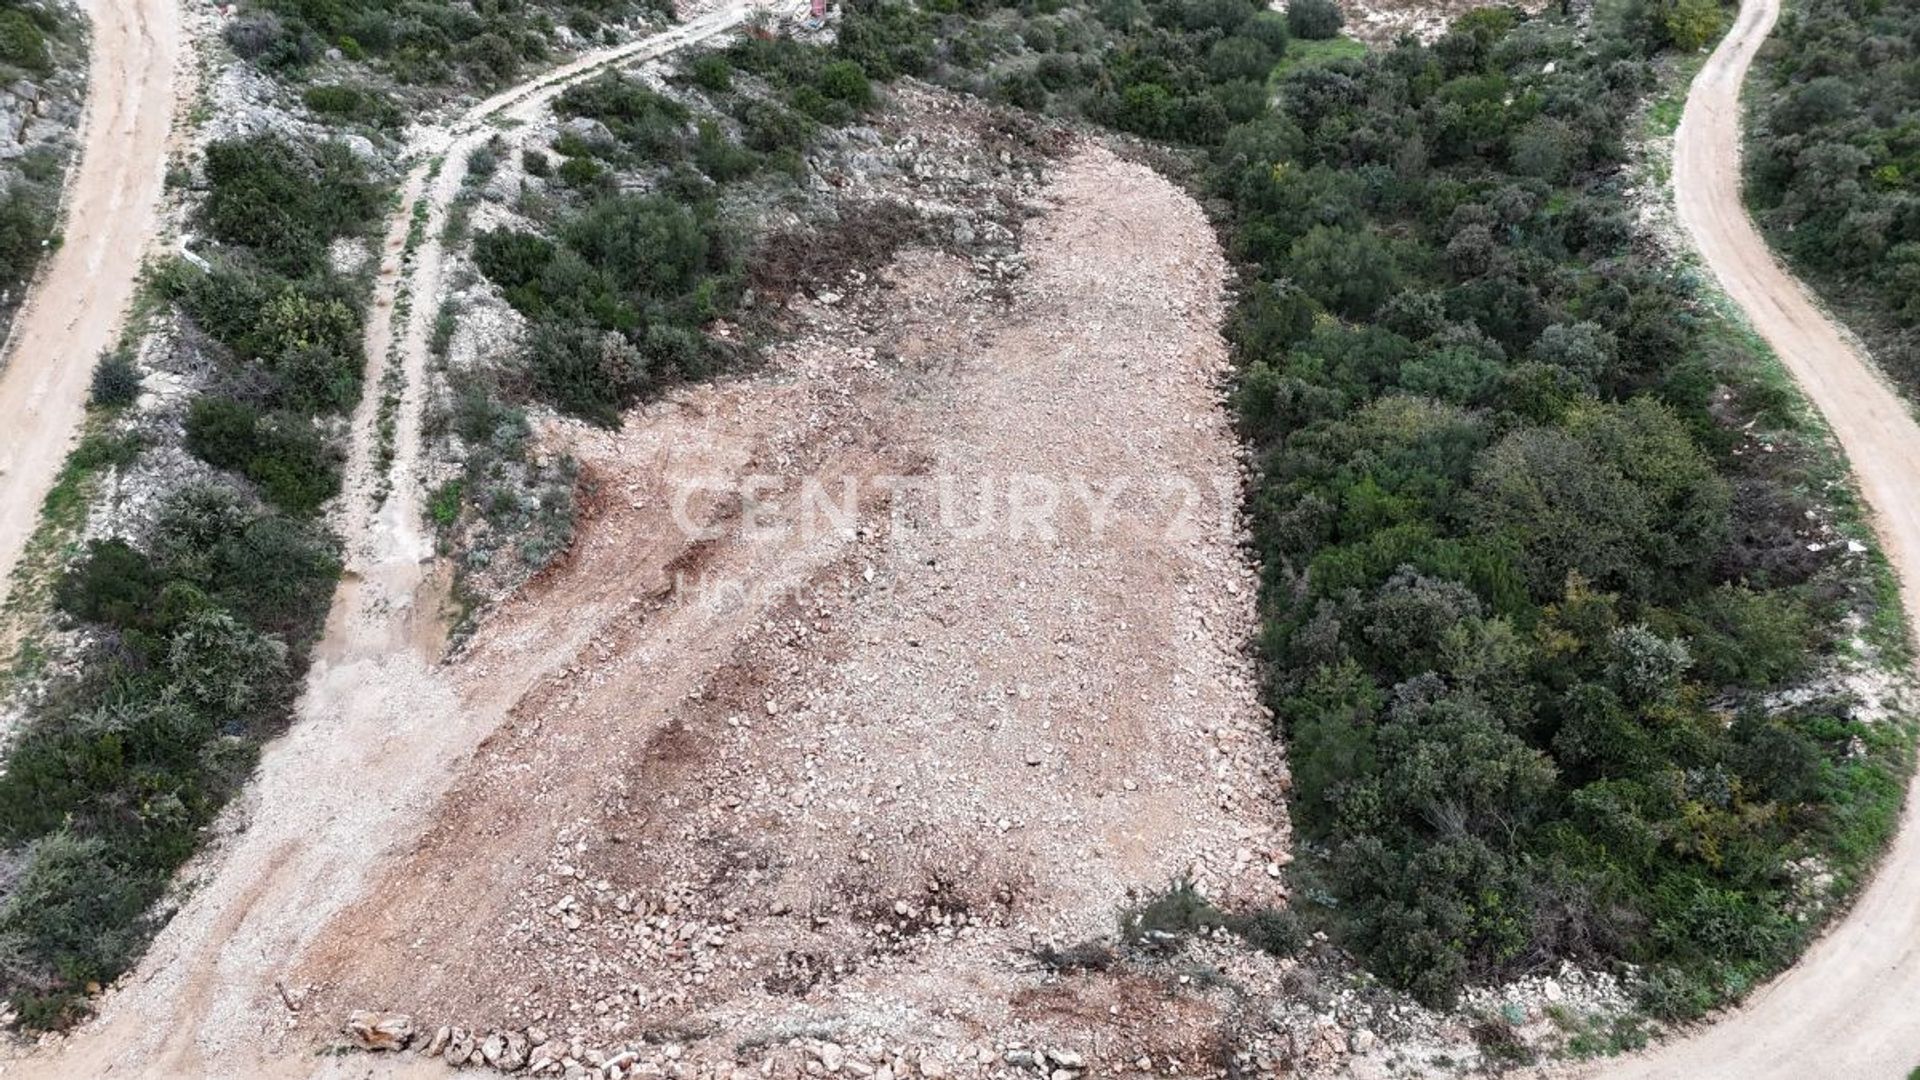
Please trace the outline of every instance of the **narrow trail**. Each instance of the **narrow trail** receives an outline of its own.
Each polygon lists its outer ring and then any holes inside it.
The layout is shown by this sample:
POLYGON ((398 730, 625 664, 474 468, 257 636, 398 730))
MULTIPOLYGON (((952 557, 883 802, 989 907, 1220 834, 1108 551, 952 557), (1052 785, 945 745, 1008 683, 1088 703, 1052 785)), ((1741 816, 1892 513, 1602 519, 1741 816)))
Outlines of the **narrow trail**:
MULTIPOLYGON (((1746 213, 1740 189, 1741 89, 1750 64, 1778 17, 1780 0, 1745 0, 1739 18, 1693 83, 1677 138, 1674 175, 1679 213, 1706 262, 1826 419, 1844 449, 1872 512, 1881 545, 1903 582, 1903 603, 1909 623, 1920 625, 1920 461, 1920 423, 1855 346, 1825 317, 1804 287, 1781 267, 1746 213)), ((1743 1080, 1800 1080, 1807 1077, 1900 1078, 1920 1061, 1920 807, 1909 797, 1898 834, 1878 874, 1843 921, 1811 948, 1798 964, 1755 993, 1744 1006, 1691 1036, 1598 1071, 1620 1079, 1739 1077, 1743 1080)))
POLYGON ((735 28, 758 3, 731 0, 721 7, 657 35, 589 55, 480 103, 448 130, 428 136, 415 151, 421 159, 404 181, 400 203, 390 219, 364 341, 369 363, 363 397, 355 415, 345 486, 343 534, 348 538, 347 580, 336 600, 320 655, 329 661, 383 655, 412 647, 426 658, 438 651, 438 607, 430 569, 434 542, 424 526, 423 491, 417 478, 431 331, 437 315, 446 253, 442 240, 449 211, 462 186, 469 155, 505 126, 535 121, 567 87, 610 68, 654 59, 735 28), (392 419, 391 459, 382 463, 382 411, 389 381, 397 381, 398 396, 392 419))
POLYGON ((493 134, 495 122, 532 120, 568 85, 610 67, 648 60, 728 32, 744 20, 755 4, 731 0, 722 7, 645 40, 595 53, 482 103, 450 128, 423 139, 390 222, 366 332, 367 388, 354 420, 341 520, 348 540, 347 567, 291 730, 264 750, 256 776, 232 811, 241 829, 217 841, 201 860, 197 884, 131 977, 99 1003, 99 1016, 59 1045, 6 1067, 7 1076, 305 1076, 338 1068, 289 1033, 282 977, 325 923, 359 896, 369 871, 386 851, 407 841, 455 775, 455 767, 499 721, 498 710, 469 707, 438 671, 437 594, 432 542, 424 527, 418 469, 430 330, 436 313, 445 253, 439 239, 469 153, 493 134), (401 380, 389 462, 381 463, 381 402, 390 368, 401 380), (425 228, 408 252, 416 217, 425 228))
POLYGON ((178 0, 87 0, 84 6, 92 24, 88 94, 78 160, 68 184, 62 245, 51 255, 17 319, 10 353, 0 374, 0 414, 7 432, 0 444, 0 604, 8 597, 13 570, 37 524, 42 502, 65 461, 81 421, 96 357, 117 341, 150 236, 156 232, 176 100, 175 81, 184 52, 178 0))

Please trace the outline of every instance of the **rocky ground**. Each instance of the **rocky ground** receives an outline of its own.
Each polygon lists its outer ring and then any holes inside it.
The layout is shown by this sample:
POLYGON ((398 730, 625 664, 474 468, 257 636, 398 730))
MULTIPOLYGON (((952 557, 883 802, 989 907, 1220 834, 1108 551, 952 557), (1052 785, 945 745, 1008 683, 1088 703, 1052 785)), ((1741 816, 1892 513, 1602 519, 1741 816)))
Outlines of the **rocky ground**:
MULTIPOLYGON (((857 211, 884 203, 910 209, 914 241, 878 269, 849 265, 789 296, 763 295, 783 330, 761 369, 644 407, 612 434, 546 419, 542 454, 578 459, 582 516, 569 552, 522 588, 507 585, 461 654, 402 689, 371 668, 352 692, 391 699, 406 721, 355 754, 404 759, 437 778, 454 754, 405 724, 490 731, 440 799, 437 780, 380 792, 409 810, 357 827, 360 798, 313 798, 315 843, 373 870, 373 886, 315 939, 251 924, 285 897, 238 896, 209 932, 262 957, 305 954, 219 994, 284 1003, 287 1030, 263 1037, 300 1070, 411 1073, 434 1061, 572 1076, 1043 1076, 1056 1080, 1110 1073, 1420 1076, 1494 1063, 1513 1046, 1561 1046, 1627 1011, 1619 986, 1569 969, 1434 1014, 1369 985, 1324 941, 1282 960, 1220 932, 1143 949, 1120 919, 1181 880, 1233 913, 1287 907, 1286 767, 1256 697, 1251 658, 1254 580, 1235 511, 1243 460, 1221 403, 1228 268, 1201 210, 1169 181, 1098 143, 1043 129, 1012 130, 981 104, 907 83, 868 127, 844 132, 813 158, 808 202, 784 221, 808 253, 871 221, 857 211), (381 1058, 304 1059, 314 1044, 407 1049, 381 1058), (809 478, 825 499, 858 498, 841 518, 803 500, 809 478)), ((451 364, 475 364, 514 338, 498 298, 468 279, 451 364)), ((235 1013, 196 1045, 210 1055, 260 1040, 254 1013, 235 1013)), ((346 897, 305 897, 316 925, 346 897)), ((170 997, 208 997, 191 982, 170 997)))
MULTIPOLYGON (((1454 1014, 1435 1014, 1370 985, 1322 941, 1294 960, 1262 954, 1222 930, 1152 949, 1119 932, 1120 918, 1182 879, 1230 912, 1286 907, 1285 768, 1256 699, 1248 657, 1253 582, 1233 514, 1241 465, 1220 401, 1223 262, 1199 209, 1158 175, 1081 142, 1044 187, 1016 184, 1035 210, 1018 247, 964 256, 917 246, 882 271, 794 299, 794 333, 755 375, 682 392, 637 413, 614 435, 555 424, 549 438, 578 455, 592 496, 572 555, 492 613, 451 670, 476 708, 509 710, 428 826, 288 978, 300 1025, 324 1040, 351 1014, 348 1043, 408 1045, 401 1058, 580 1076, 838 1075, 860 1077, 1293 1071, 1308 1075, 1433 1075, 1612 1033, 1629 1000, 1618 984, 1571 969, 1474 997, 1454 1014), (1006 483, 1060 492, 1052 533, 1012 527, 1006 483), (851 482, 863 512, 807 529, 798 480, 838 497, 851 482), (939 478, 953 479, 943 520, 939 478)), ((939 146, 971 107, 917 88, 898 117, 875 124, 880 157, 905 137, 939 146)), ((985 185, 1014 183, 976 157, 945 169, 985 185)))
MULTIPOLYGON (((488 741, 422 842, 322 944, 302 981, 318 984, 316 1017, 373 998, 475 1029, 535 1025, 606 1048, 647 1033, 724 1026, 723 1047, 815 1028, 952 1046, 1017 1030, 1091 1056, 1094 1042, 1059 1013, 1057 981, 1039 971, 1032 950, 1111 936, 1119 911, 1185 877, 1227 907, 1282 905, 1286 831, 1276 794, 1285 781, 1242 649, 1253 627, 1252 577, 1237 545, 1238 452, 1219 401, 1224 264, 1198 207, 1150 171, 1087 148, 1049 189, 1008 307, 1004 266, 922 251, 905 255, 875 281, 801 301, 807 327, 754 378, 684 392, 635 416, 618 435, 573 434, 598 498, 571 560, 485 624, 460 666, 473 694, 515 693, 511 722, 488 741), (729 480, 756 474, 861 494, 860 513, 832 528, 785 527, 747 534, 729 480), (1059 492, 1057 517, 979 526, 974 507, 997 504, 1016 481, 1059 492), (690 539, 670 520, 679 484, 706 482, 691 511, 720 535, 690 539), (1077 483, 1108 493, 1103 525, 1066 497, 1077 483), (940 521, 939 480, 951 477, 967 524, 940 521)), ((1127 1017, 1106 1022, 1101 1056, 1186 1056, 1218 1036, 1212 1022, 1145 1032, 1127 1017)), ((1111 1005, 1167 992, 1156 977, 1096 977, 1111 1005)), ((1188 1007, 1199 1017, 1221 1009, 1199 996, 1188 1007)))
MULTIPOLYGON (((1388 45, 1407 34, 1429 43, 1443 35, 1452 20, 1469 11, 1489 5, 1476 0, 1350 0, 1342 5, 1346 15, 1345 34, 1373 45, 1388 45)), ((1515 6, 1536 12, 1545 8, 1549 0, 1523 0, 1515 6)))

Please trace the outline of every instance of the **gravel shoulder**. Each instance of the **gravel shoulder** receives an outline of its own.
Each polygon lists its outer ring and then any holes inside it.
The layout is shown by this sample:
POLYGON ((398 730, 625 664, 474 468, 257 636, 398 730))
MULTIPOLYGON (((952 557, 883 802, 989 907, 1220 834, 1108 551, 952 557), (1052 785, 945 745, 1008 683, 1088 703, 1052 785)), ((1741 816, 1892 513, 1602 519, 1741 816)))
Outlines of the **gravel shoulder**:
POLYGON ((0 414, 7 432, 0 444, 0 603, 10 590, 13 570, 37 524, 42 501, 66 459, 82 419, 95 359, 117 342, 150 238, 156 233, 177 95, 174 90, 178 66, 186 56, 179 4, 172 0, 92 0, 84 5, 92 26, 87 112, 82 123, 80 155, 67 192, 61 246, 47 262, 15 324, 11 351, 0 374, 0 414))
MULTIPOLYGON (((1674 174, 1678 211, 1707 264, 1822 413, 1844 450, 1867 502, 1883 549, 1904 583, 1903 602, 1909 624, 1920 624, 1920 499, 1914 498, 1920 470, 1920 424, 1854 343, 1824 315, 1807 290, 1780 265, 1751 222, 1741 197, 1740 143, 1743 120, 1740 93, 1748 68, 1779 15, 1779 0, 1745 0, 1737 22, 1694 81, 1677 137, 1674 174)), ((1647 1054, 1595 1070, 1598 1075, 1639 1080, 1726 1075, 1766 1080, 1819 1076, 1904 1078, 1920 1056, 1920 946, 1920 811, 1910 796, 1901 827, 1881 869, 1847 916, 1794 966, 1718 1022, 1647 1054)))

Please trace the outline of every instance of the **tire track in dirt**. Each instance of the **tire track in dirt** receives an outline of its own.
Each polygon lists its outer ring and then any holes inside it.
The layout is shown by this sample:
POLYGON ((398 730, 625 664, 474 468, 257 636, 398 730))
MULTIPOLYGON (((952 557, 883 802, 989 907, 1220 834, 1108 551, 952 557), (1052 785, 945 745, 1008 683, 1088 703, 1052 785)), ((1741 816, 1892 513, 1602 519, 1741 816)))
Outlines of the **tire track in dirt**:
POLYGON ((416 152, 420 159, 403 182, 400 204, 390 219, 365 337, 368 365, 363 396, 354 416, 343 503, 343 535, 348 538, 347 578, 333 610, 321 656, 331 660, 384 655, 411 649, 429 657, 438 651, 438 602, 428 571, 435 546, 426 528, 418 472, 430 337, 438 308, 446 252, 442 240, 449 211, 461 188, 469 156, 499 131, 537 119, 567 87, 610 68, 654 59, 730 31, 759 4, 733 0, 709 12, 650 38, 594 53, 481 103, 445 132, 425 138, 416 152), (383 406, 390 378, 398 383, 389 443, 383 446, 383 406))

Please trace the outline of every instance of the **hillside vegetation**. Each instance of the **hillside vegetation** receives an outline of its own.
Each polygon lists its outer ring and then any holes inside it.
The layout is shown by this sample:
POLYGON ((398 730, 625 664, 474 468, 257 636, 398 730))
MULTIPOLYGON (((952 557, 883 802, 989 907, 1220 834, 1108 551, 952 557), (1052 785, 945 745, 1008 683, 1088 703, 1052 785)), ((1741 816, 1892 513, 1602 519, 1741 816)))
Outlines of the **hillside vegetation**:
POLYGON ((77 99, 85 68, 84 26, 66 6, 47 0, 0 0, 0 88, 0 122, 8 126, 0 135, 0 304, 9 307, 17 303, 47 250, 55 243, 64 172, 70 158, 70 142, 46 140, 42 133, 51 127, 65 130, 78 119, 77 99))
POLYGON ((260 67, 286 76, 303 77, 332 50, 348 61, 366 61, 402 84, 502 86, 551 62, 555 32, 560 29, 577 39, 594 40, 620 19, 639 12, 666 13, 671 5, 634 3, 630 0, 572 0, 568 3, 514 2, 453 3, 446 0, 253 0, 223 33, 236 53, 260 67))
POLYGON ((1798 0, 1789 4, 1755 67, 1748 159, 1747 197, 1773 248, 1786 254, 1799 272, 1842 308, 1850 324, 1869 339, 1875 358, 1912 394, 1920 390, 1920 10, 1910 4, 1845 0, 1798 0))
MULTIPOLYGON (((148 913, 219 808, 247 779, 260 743, 284 726, 338 574, 337 542, 318 518, 320 506, 339 490, 339 455, 325 421, 350 409, 359 396, 363 286, 330 270, 324 255, 331 239, 365 230, 381 207, 381 192, 358 162, 336 144, 301 145, 265 137, 209 146, 204 225, 220 245, 210 272, 171 263, 156 284, 189 320, 190 342, 211 360, 211 375, 184 413, 184 448, 211 468, 167 492, 143 535, 91 541, 55 588, 57 609, 86 627, 81 651, 51 683, 12 743, 0 782, 0 834, 19 865, 0 910, 0 989, 25 1023, 40 1026, 64 1020, 80 995, 125 970, 156 926, 148 913)), ((68 471, 133 467, 143 454, 165 452, 144 426, 115 423, 140 392, 140 374, 126 355, 103 359, 94 383, 95 429, 68 471)))
MULTIPOLYGON (((631 404, 729 358, 701 330, 740 301, 752 248, 719 212, 726 185, 804 172, 810 138, 871 106, 875 82, 914 75, 1175 145, 1214 204, 1243 278, 1229 333, 1240 362, 1232 399, 1257 467, 1247 507, 1262 568, 1266 689, 1292 760, 1298 908, 1394 985, 1445 1004, 1467 985, 1575 962, 1638 969, 1650 1009, 1687 1016, 1740 993, 1793 956, 1879 853, 1898 810, 1907 760, 1904 726, 1869 722, 1828 668, 1853 653, 1904 648, 1839 475, 1796 398, 1672 266, 1637 241, 1622 165, 1661 50, 1709 36, 1718 12, 1693 2, 1632 4, 1622 23, 1590 29, 1498 8, 1471 13, 1440 41, 1361 56, 1330 46, 1339 9, 1303 2, 1289 18, 1248 0, 1110 0, 1097 4, 849 0, 830 51, 756 39, 681 71, 720 112, 708 117, 635 80, 612 75, 567 91, 557 111, 584 126, 521 159, 527 174, 556 181, 512 223, 474 236, 474 261, 532 328, 498 385, 459 385, 442 424, 470 442, 469 499, 506 454, 525 454, 527 401, 609 425, 631 404)), ((209 147, 201 223, 216 245, 211 273, 176 265, 158 278, 213 372, 182 416, 183 444, 207 474, 171 494, 143 534, 78 551, 57 595, 86 643, 72 675, 56 678, 0 776, 0 831, 17 866, 0 913, 0 989, 32 1024, 59 1021, 88 987, 123 972, 152 928, 146 913, 286 712, 338 566, 318 513, 338 488, 337 418, 360 398, 362 281, 334 270, 329 245, 366 231, 385 203, 382 182, 340 144, 261 137, 209 147)), ((300 77, 332 46, 395 78, 507 79, 545 16, 524 6, 271 0, 229 35, 256 63, 300 77)), ((108 422, 138 394, 139 375, 123 357, 101 367, 99 427, 81 462, 126 464, 148 450, 108 422)), ((322 101, 379 118, 379 101, 339 93, 322 101)), ((463 513, 458 486, 432 512, 463 513)), ((467 162, 476 185, 499 164, 467 162)))
POLYGON ((1818 676, 1822 656, 1847 648, 1847 618, 1882 605, 1869 565, 1808 522, 1834 514, 1814 438, 1795 434, 1802 407, 1763 373, 1751 347, 1703 309, 1688 280, 1636 247, 1619 171, 1631 114, 1653 82, 1649 60, 1672 24, 1640 22, 1583 39, 1567 25, 1489 10, 1464 17, 1440 42, 1288 75, 1275 112, 1226 135, 1210 184, 1235 207, 1237 249, 1257 268, 1235 331, 1245 366, 1236 401, 1262 464, 1251 506, 1267 582, 1267 652, 1295 775, 1296 826, 1320 848, 1308 871, 1339 901, 1326 912, 1381 975, 1431 1001, 1446 1001, 1462 985, 1572 960, 1642 964, 1646 1005, 1661 1015, 1690 1015, 1746 989, 1797 954, 1827 904, 1805 859, 1855 884, 1889 833, 1900 802, 1905 731, 1863 722, 1843 694, 1784 709, 1764 696, 1818 676))
POLYGON ((863 4, 847 31, 873 53, 1006 100, 1079 114, 1139 134, 1206 148, 1205 186, 1219 201, 1246 283, 1231 331, 1242 365, 1234 400, 1260 468, 1249 504, 1263 571, 1269 690, 1292 761, 1304 907, 1392 983, 1444 1004, 1466 984, 1577 962, 1638 965, 1647 1006, 1663 1016, 1691 1015, 1744 990, 1797 954, 1834 900, 1859 881, 1891 830, 1906 765, 1905 728, 1863 721, 1843 689, 1817 690, 1827 659, 1853 650, 1851 620, 1883 618, 1876 565, 1832 531, 1848 504, 1798 401, 1672 267, 1637 244, 1623 173, 1632 116, 1653 87, 1659 51, 1709 39, 1721 17, 1709 4, 1639 4, 1592 30, 1499 8, 1470 13, 1431 48, 1408 42, 1376 55, 1284 65, 1293 35, 1283 20, 1239 0, 1173 0, 1042 9, 967 2, 950 15, 863 4), (1784 708, 1767 696, 1812 681, 1816 690, 1784 708), (1269 106, 1263 72, 1284 63, 1269 106))

